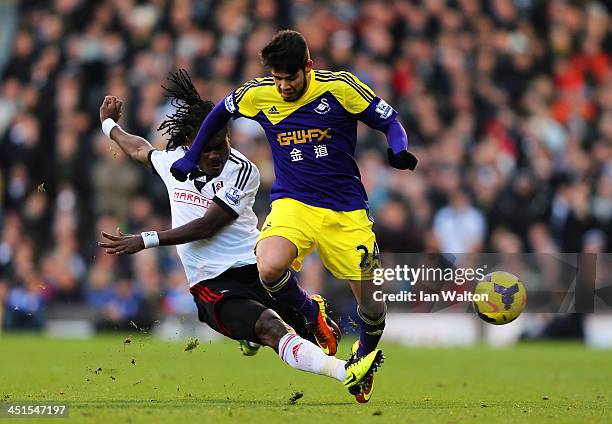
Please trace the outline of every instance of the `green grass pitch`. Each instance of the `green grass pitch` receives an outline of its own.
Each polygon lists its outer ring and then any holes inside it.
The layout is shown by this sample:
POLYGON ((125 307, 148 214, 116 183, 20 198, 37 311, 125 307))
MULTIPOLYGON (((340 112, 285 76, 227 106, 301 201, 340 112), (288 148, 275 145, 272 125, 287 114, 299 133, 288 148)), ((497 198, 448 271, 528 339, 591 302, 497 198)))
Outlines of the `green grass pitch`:
MULTIPOLYGON (((296 423, 331 422, 335 424, 360 422, 375 423, 457 423, 476 422, 547 423, 612 422, 612 364, 610 351, 590 350, 578 344, 536 344, 500 349, 479 346, 471 348, 408 348, 390 344, 384 345, 386 360, 376 379, 375 394, 368 405, 357 405, 341 384, 328 378, 299 372, 288 367, 269 349, 264 349, 256 357, 242 357, 235 343, 228 341, 201 345, 189 352, 184 351, 185 344, 162 342, 138 333, 131 337, 132 343, 124 344, 125 335, 106 336, 84 341, 54 340, 32 336, 0 336, 0 403, 54 402, 70 404, 70 417, 58 422, 109 423, 183 423, 194 422, 296 423), (299 391, 304 396, 292 405, 289 400, 292 394, 299 391)), ((346 341, 339 352, 347 353, 350 345, 346 341)), ((28 421, 49 423, 48 418, 28 421)))

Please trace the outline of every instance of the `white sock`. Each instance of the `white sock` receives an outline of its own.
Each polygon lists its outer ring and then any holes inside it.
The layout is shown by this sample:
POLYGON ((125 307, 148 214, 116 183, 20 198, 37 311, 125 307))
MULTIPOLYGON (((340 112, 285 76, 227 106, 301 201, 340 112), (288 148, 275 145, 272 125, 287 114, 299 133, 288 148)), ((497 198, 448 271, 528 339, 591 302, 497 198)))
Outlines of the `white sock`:
POLYGON ((282 337, 279 343, 278 352, 281 359, 293 368, 322 375, 325 375, 343 382, 346 378, 345 362, 334 357, 326 355, 318 346, 294 333, 289 333, 282 337))

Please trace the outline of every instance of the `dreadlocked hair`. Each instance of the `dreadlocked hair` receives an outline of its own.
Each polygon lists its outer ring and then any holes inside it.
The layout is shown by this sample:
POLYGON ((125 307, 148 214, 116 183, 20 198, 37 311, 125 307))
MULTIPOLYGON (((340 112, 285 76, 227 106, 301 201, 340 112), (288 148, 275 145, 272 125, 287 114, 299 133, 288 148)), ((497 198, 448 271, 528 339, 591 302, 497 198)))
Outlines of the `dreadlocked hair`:
POLYGON ((211 101, 202 99, 194 86, 190 77, 186 70, 180 69, 176 72, 170 73, 168 79, 172 84, 171 89, 162 85, 162 88, 167 92, 166 96, 171 99, 171 103, 176 109, 174 113, 170 115, 166 115, 166 119, 159 126, 158 131, 163 131, 163 135, 168 135, 168 140, 166 150, 174 150, 179 147, 186 147, 195 136, 206 116, 211 112, 215 104, 211 101))

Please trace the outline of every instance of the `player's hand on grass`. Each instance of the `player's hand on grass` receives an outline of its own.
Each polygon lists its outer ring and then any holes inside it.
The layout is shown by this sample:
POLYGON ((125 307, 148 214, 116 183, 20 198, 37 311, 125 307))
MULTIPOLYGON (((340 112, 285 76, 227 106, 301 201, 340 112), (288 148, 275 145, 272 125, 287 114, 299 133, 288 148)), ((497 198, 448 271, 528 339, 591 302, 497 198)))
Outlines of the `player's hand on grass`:
POLYGON ((391 167, 398 169, 405 170, 405 169, 414 170, 418 162, 417 158, 412 154, 406 150, 403 150, 395 154, 392 149, 389 147, 387 151, 388 155, 388 160, 391 167))
POLYGON ((187 178, 194 179, 196 172, 199 168, 198 167, 198 163, 194 162, 186 156, 179 159, 172 164, 170 171, 174 178, 179 181, 184 182, 187 178))
POLYGON ((132 254, 140 251, 145 248, 144 241, 141 235, 128 235, 124 234, 117 228, 117 235, 113 235, 102 231, 102 236, 109 241, 98 242, 99 246, 106 249, 106 253, 119 255, 132 254))
POLYGON ((104 122, 105 119, 110 118, 117 122, 118 122, 122 114, 122 101, 118 99, 114 96, 105 96, 99 111, 100 115, 100 122, 104 122))

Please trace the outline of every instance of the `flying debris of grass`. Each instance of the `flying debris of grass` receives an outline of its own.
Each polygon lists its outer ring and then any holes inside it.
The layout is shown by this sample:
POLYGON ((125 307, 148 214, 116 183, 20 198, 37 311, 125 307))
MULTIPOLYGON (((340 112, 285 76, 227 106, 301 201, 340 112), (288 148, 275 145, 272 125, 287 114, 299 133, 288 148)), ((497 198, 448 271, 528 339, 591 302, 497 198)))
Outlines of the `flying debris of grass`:
POLYGON ((295 391, 291 396, 289 399, 289 404, 293 405, 297 403, 297 401, 303 397, 304 396, 303 392, 299 391, 295 391))
POLYGON ((196 338, 190 337, 187 341, 187 343, 184 349, 184 351, 191 351, 196 348, 199 344, 199 340, 196 338))

